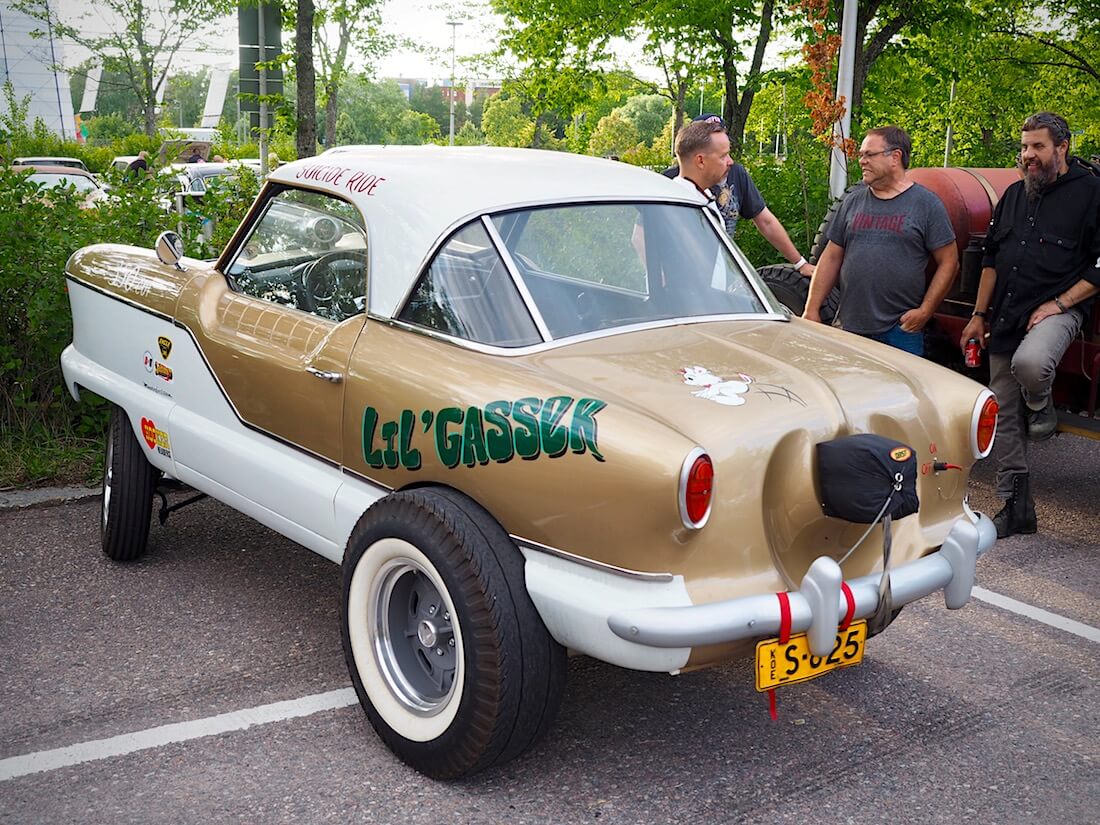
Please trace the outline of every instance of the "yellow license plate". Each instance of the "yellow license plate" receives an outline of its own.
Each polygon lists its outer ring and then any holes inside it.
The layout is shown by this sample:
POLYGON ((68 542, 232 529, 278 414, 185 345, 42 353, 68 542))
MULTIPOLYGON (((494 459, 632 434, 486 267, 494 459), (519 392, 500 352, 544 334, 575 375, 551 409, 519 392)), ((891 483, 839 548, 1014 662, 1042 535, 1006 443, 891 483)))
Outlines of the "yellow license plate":
POLYGON ((867 632, 867 621, 859 621, 851 624, 847 630, 838 631, 834 645, 830 653, 823 657, 813 656, 810 652, 807 635, 803 634, 793 635, 786 644, 782 644, 776 639, 761 641, 756 646, 756 690, 762 692, 781 686, 809 680, 835 669, 859 664, 863 658, 867 632))

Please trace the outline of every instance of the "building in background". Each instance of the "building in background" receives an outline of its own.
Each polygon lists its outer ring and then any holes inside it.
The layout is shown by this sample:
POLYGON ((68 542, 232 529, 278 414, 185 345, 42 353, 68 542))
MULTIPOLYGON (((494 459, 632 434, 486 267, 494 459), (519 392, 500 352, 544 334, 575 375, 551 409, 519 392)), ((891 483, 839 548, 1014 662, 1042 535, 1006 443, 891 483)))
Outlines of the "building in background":
MULTIPOLYGON (((62 45, 47 25, 13 8, 9 0, 0 0, 0 84, 11 83, 17 102, 29 97, 28 127, 40 118, 51 131, 65 139, 75 139, 75 124, 68 74, 60 69, 62 58, 62 45), (34 31, 43 31, 43 36, 39 38, 31 37, 34 31)), ((0 108, 7 109, 7 100, 0 100, 0 108)))

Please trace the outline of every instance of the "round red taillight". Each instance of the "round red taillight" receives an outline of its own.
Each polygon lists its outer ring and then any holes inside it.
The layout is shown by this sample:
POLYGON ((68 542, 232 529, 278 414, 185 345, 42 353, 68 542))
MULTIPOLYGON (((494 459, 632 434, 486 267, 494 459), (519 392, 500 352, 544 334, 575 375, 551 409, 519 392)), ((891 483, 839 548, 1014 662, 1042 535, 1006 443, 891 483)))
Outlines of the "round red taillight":
POLYGON ((714 469, 710 457, 704 453, 695 458, 688 471, 684 486, 684 513, 686 522, 693 527, 701 527, 705 521, 710 509, 714 478, 714 469))
POLYGON ((990 393, 984 400, 977 412, 974 430, 974 445, 976 458, 983 458, 988 455, 991 449, 996 429, 999 406, 995 397, 990 393))

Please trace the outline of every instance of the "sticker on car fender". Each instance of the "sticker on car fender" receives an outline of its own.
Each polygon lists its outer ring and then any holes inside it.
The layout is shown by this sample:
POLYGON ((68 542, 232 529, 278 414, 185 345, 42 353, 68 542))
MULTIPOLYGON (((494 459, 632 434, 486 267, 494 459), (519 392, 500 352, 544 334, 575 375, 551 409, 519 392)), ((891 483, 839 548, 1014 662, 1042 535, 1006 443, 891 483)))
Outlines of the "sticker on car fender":
POLYGON ((159 454, 167 458, 172 458, 170 441, 167 432, 156 427, 153 420, 142 416, 140 423, 142 436, 150 450, 154 450, 159 454))
POLYGON ((381 420, 377 408, 365 407, 362 423, 362 451, 365 463, 374 468, 417 470, 422 466, 422 452, 414 441, 429 442, 439 462, 447 468, 509 462, 517 456, 527 461, 542 457, 557 458, 569 452, 579 455, 587 453, 600 462, 605 461, 599 449, 596 415, 607 405, 603 400, 588 398, 575 399, 569 396, 554 396, 549 398, 525 397, 515 401, 497 400, 483 406, 453 407, 421 411, 419 415, 406 408, 397 419, 381 420))

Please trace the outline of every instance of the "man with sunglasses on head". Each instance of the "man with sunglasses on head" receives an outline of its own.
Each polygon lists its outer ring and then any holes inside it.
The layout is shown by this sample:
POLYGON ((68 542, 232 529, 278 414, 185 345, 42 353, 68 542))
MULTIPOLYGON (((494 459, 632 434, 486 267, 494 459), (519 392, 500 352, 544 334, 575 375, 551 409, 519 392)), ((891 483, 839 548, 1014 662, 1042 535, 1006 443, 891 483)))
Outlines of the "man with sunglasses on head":
POLYGON ((895 125, 868 130, 858 153, 863 185, 852 190, 842 203, 827 232, 828 241, 813 278, 803 317, 820 323, 820 307, 839 279, 840 301, 836 322, 844 329, 918 355, 924 354, 923 330, 949 290, 959 265, 955 234, 943 203, 934 193, 906 178, 911 154, 911 140, 905 131, 895 125), (925 274, 930 257, 935 261, 935 271, 927 287, 925 274))
POLYGON ((1082 326, 1092 297, 1100 291, 1100 176, 1068 154, 1070 133, 1066 120, 1055 114, 1041 111, 1023 122, 1018 166, 1024 178, 1008 187, 996 206, 985 242, 981 276, 973 316, 961 334, 962 344, 975 337, 989 353, 990 385, 1000 405, 997 426, 998 466, 996 491, 1006 504, 994 518, 999 538, 1037 532, 1037 520, 1030 490, 1027 443, 1053 437, 1058 423, 1051 393, 1058 363, 1082 326))
MULTIPOLYGON (((719 179, 700 188, 713 203, 723 221, 727 233, 732 239, 735 235, 738 219, 744 217, 750 219, 768 242, 803 276, 812 277, 815 268, 799 253, 782 224, 767 207, 760 193, 743 165, 730 160, 727 168, 719 179)), ((679 153, 680 137, 690 130, 699 131, 697 124, 709 124, 715 135, 714 140, 719 141, 718 133, 725 137, 725 153, 728 161, 729 141, 722 118, 715 114, 698 115, 677 134, 677 156, 679 164, 661 172, 668 178, 687 177, 685 171, 691 174, 691 168, 685 169, 685 160, 679 153)))

